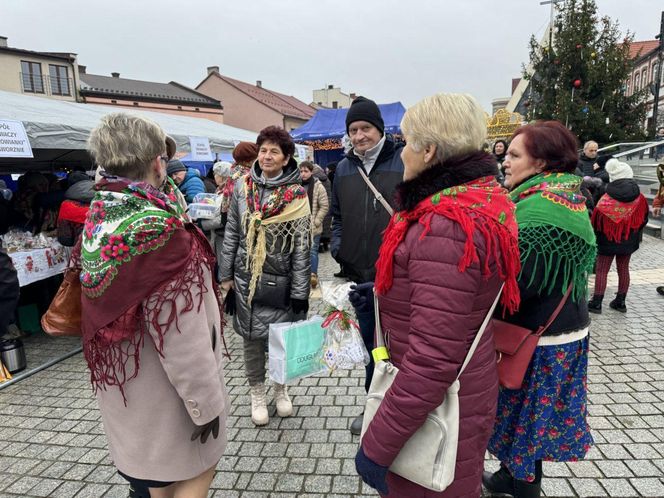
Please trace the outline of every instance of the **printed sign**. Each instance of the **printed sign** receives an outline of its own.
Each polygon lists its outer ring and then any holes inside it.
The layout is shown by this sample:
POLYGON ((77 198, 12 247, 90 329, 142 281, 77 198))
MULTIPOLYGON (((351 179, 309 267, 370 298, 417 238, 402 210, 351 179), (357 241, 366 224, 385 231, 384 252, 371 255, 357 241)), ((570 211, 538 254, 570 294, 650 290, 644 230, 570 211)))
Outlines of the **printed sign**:
POLYGON ((33 158, 33 152, 26 132, 22 122, 9 120, 0 120, 0 157, 10 157, 14 158, 21 157, 33 158))
POLYGON ((205 137, 189 137, 190 141, 191 153, 191 161, 212 161, 214 157, 211 151, 210 146, 209 139, 205 137))

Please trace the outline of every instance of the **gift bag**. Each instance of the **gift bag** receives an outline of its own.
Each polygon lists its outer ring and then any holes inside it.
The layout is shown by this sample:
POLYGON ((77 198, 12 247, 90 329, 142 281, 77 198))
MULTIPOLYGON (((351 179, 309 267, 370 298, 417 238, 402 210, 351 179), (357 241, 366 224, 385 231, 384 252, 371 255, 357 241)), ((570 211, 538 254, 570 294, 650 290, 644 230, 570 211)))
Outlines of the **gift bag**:
POLYGON ((361 336, 358 325, 344 309, 348 304, 348 293, 352 284, 343 284, 322 289, 323 299, 328 305, 325 315, 325 320, 322 325, 325 330, 325 342, 323 348, 322 360, 327 368, 332 371, 338 369, 350 369, 365 366, 370 362, 370 358, 361 336))
POLYGON ((323 321, 322 317, 315 316, 307 320, 296 322, 273 323, 269 327, 269 375, 271 380, 280 384, 286 384, 298 379, 315 374, 325 369, 321 359, 325 333, 321 325, 323 321))

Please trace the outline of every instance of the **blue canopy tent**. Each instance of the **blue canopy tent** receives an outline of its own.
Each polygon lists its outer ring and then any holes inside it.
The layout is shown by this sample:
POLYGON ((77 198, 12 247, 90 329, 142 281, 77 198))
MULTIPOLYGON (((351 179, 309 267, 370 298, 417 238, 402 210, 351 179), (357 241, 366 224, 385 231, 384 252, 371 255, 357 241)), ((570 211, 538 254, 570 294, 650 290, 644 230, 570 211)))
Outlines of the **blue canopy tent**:
MULTIPOLYGON (((341 159, 343 155, 341 140, 346 132, 345 120, 348 109, 321 109, 304 125, 292 131, 291 135, 295 141, 309 145, 314 148, 315 162, 322 165, 341 159)), ((385 124, 385 132, 395 135, 401 135, 400 123, 406 109, 400 102, 378 105, 385 124)))

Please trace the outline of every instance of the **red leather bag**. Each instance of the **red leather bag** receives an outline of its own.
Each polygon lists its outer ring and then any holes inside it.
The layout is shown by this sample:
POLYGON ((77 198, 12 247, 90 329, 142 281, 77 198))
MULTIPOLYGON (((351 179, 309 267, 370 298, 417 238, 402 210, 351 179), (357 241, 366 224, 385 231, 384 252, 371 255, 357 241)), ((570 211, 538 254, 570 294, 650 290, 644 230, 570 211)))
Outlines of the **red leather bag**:
POLYGON ((497 363, 498 374, 500 385, 508 389, 521 389, 524 377, 538 343, 540 337, 556 319, 570 295, 572 288, 571 283, 564 296, 546 323, 535 331, 497 319, 492 319, 492 324, 495 347, 498 356, 497 363))

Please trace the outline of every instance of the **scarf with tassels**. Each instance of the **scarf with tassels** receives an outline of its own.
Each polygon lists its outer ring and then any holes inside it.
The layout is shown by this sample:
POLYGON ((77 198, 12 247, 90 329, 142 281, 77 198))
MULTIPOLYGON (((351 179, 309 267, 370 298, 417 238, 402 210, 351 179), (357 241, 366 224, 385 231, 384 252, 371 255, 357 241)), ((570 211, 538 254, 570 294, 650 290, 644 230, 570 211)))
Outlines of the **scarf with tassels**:
POLYGON ((580 192, 582 179, 574 174, 553 172, 539 174, 527 180, 510 192, 511 196, 517 207, 516 214, 519 230, 519 245, 522 263, 534 256, 537 264, 543 261, 544 277, 535 281, 536 271, 529 282, 525 282, 527 287, 536 287, 538 292, 551 294, 560 274, 563 281, 561 288, 563 293, 573 282, 572 300, 577 301, 587 292, 587 275, 593 269, 596 253, 596 241, 585 204, 586 199, 580 192))
POLYGON ((162 355, 164 335, 173 328, 180 332, 179 315, 200 311, 204 293, 211 292, 217 297, 216 290, 205 287, 205 272, 214 272, 215 257, 203 233, 186 219, 181 196, 170 178, 161 191, 148 184, 110 176, 100 181, 83 229, 81 263, 83 353, 91 373, 91 381, 95 389, 117 386, 124 396, 124 384, 138 374, 141 349, 149 326, 156 332, 155 348, 162 355))
POLYGON ((376 266, 377 271, 375 287, 378 294, 384 294, 391 288, 393 281, 393 260, 395 251, 404 239, 410 226, 416 222, 424 226, 420 239, 424 238, 429 232, 433 215, 443 216, 459 224, 466 237, 464 253, 458 264, 458 271, 463 272, 476 261, 480 263, 483 275, 488 278, 492 273, 490 263, 495 263, 498 274, 505 284, 500 303, 511 313, 517 310, 520 300, 517 279, 520 267, 517 237, 518 237, 514 206, 507 193, 497 182, 494 177, 484 177, 463 184, 447 188, 419 202, 413 210, 396 212, 385 231, 376 266), (484 238, 486 246, 486 257, 480 262, 475 243, 476 231, 484 238))
POLYGON ((626 240, 632 231, 638 230, 643 226, 644 220, 649 208, 645 197, 641 194, 634 200, 630 202, 622 202, 618 201, 607 194, 604 194, 593 211, 592 222, 593 227, 599 232, 603 233, 610 241, 619 242, 626 240))
POLYGON ((261 187, 255 184, 250 174, 245 177, 244 183, 247 202, 247 210, 242 221, 246 238, 247 252, 246 269, 250 271, 251 277, 247 304, 251 305, 258 281, 262 273, 267 254, 275 250, 293 252, 296 242, 308 246, 310 242, 310 209, 306 191, 300 184, 281 185, 271 190, 265 202, 261 203, 261 187), (268 238, 271 242, 268 248, 268 238))

